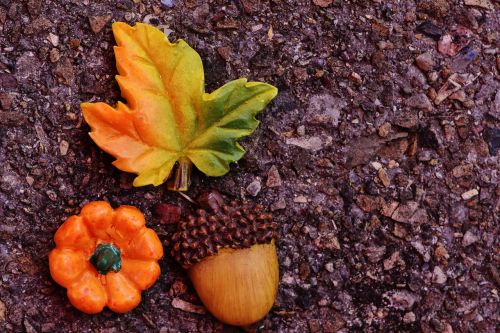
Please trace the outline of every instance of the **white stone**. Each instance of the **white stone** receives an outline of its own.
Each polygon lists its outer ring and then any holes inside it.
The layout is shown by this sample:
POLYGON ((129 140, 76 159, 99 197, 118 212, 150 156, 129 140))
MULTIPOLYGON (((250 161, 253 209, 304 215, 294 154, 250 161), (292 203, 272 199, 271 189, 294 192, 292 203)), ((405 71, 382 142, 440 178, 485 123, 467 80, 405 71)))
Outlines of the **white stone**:
POLYGON ((334 127, 338 126, 341 110, 347 105, 346 101, 328 94, 320 94, 312 96, 309 102, 308 112, 306 113, 305 120, 310 123, 323 124, 330 124, 334 126, 334 127))
POLYGON ((285 273, 282 278, 282 281, 284 284, 291 285, 295 283, 295 278, 291 275, 289 273, 285 273))
POLYGON ((250 183, 246 188, 247 193, 251 194, 250 195, 255 197, 260 191, 262 186, 260 180, 258 179, 256 179, 250 183))
POLYGON ((465 247, 466 247, 480 240, 481 239, 469 230, 464 234, 462 241, 462 245, 465 247))
POLYGON ((303 196, 304 195, 300 195, 295 198, 294 197, 294 202, 297 203, 307 203, 308 201, 307 197, 303 196))
POLYGON ((382 164, 376 161, 375 161, 371 163, 371 165, 374 169, 378 171, 380 169, 383 167, 382 164))
POLYGON ((436 266, 435 266, 433 271, 432 280, 435 283, 439 284, 443 284, 447 281, 447 277, 446 275, 441 268, 442 267, 436 266))
POLYGON ((290 138, 286 140, 287 145, 292 145, 300 147, 307 150, 316 151, 320 150, 324 147, 324 143, 322 139, 320 137, 315 136, 311 137, 290 138))
POLYGON ((470 190, 465 192, 461 195, 463 200, 468 200, 478 195, 479 193, 477 189, 472 189, 470 190))
POLYGON ((49 33, 47 40, 55 47, 57 47, 59 44, 59 36, 52 33, 49 33))

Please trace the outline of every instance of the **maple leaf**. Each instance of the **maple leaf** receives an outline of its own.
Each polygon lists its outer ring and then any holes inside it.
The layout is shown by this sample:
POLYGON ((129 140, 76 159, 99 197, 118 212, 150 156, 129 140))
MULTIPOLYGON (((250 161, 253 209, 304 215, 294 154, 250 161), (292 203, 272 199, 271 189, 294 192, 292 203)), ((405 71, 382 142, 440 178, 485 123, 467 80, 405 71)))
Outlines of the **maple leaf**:
POLYGON ((150 25, 138 23, 133 27, 118 21, 112 27, 117 44, 114 48, 118 73, 116 79, 127 104, 120 102, 114 108, 102 102, 81 104, 84 117, 91 128, 90 136, 102 149, 116 158, 113 164, 122 171, 137 173, 133 186, 160 185, 169 177, 175 165, 178 164, 176 175, 170 188, 176 190, 187 190, 191 163, 208 176, 222 176, 228 172, 230 163, 238 160, 246 153, 237 140, 252 133, 260 122, 254 117, 277 95, 277 88, 262 82, 248 82, 243 78, 228 83, 211 93, 205 93, 203 65, 198 53, 182 40, 172 44, 161 31, 150 25))

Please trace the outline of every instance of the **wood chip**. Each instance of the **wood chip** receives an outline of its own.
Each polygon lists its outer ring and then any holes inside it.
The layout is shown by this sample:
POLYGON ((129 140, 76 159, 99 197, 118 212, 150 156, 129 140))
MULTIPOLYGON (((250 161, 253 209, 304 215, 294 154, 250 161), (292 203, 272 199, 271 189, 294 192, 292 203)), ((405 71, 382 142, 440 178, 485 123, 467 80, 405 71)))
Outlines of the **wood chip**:
POLYGON ((192 313, 200 314, 204 314, 206 313, 206 309, 202 306, 192 304, 181 299, 176 297, 172 301, 171 305, 175 308, 180 309, 180 310, 192 313))
POLYGON ((5 321, 6 309, 6 307, 4 303, 0 300, 0 321, 5 321))
POLYGON ((271 40, 272 40, 272 39, 274 35, 273 27, 271 25, 270 27, 267 34, 268 34, 268 39, 271 40))
POLYGON ((218 54, 226 61, 228 61, 230 59, 230 55, 231 49, 228 47, 221 47, 217 48, 217 50, 218 54))
POLYGON ((491 10, 494 10, 495 7, 494 6, 489 0, 465 0, 464 3, 465 5, 470 6, 475 6, 491 10))
POLYGON ((385 169, 384 168, 380 168, 378 171, 378 177, 382 183, 385 187, 389 187, 390 185, 390 179, 385 169))
POLYGON ((64 156, 67 154, 69 147, 69 143, 67 141, 63 140, 60 143, 59 147, 60 153, 63 157, 64 156))
POLYGON ((313 0, 313 3, 318 6, 321 7, 325 8, 332 4, 333 2, 333 0, 313 0))

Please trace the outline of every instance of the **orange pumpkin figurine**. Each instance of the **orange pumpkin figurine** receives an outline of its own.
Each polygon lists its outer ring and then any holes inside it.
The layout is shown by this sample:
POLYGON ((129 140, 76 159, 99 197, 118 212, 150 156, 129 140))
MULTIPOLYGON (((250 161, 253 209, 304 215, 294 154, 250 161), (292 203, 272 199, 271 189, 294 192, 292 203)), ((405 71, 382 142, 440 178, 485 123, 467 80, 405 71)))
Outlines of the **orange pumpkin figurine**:
POLYGON ((57 246, 51 252, 49 256, 50 273, 56 282, 67 289, 67 294, 70 301, 77 309, 89 314, 99 313, 106 306, 114 312, 122 313, 130 311, 140 303, 142 291, 152 286, 159 276, 160 268, 157 262, 163 255, 162 245, 157 235, 152 229, 146 228, 144 216, 137 208, 130 206, 121 206, 115 210, 105 201, 95 201, 85 205, 78 216, 70 216, 57 231, 54 238, 57 246))

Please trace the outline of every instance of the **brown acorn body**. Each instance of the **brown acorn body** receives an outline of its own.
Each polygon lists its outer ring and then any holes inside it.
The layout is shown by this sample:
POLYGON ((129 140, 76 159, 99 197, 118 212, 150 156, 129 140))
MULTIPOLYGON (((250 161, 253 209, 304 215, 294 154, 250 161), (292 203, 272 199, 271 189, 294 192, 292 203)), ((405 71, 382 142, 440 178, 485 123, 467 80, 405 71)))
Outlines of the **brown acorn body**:
POLYGON ((274 242, 267 244, 257 244, 245 249, 225 249, 219 250, 218 254, 207 258, 189 268, 188 273, 200 298, 208 310, 220 321, 237 326, 245 326, 261 320, 270 311, 275 299, 279 281, 278 262, 274 242))
POLYGON ((185 267, 201 300, 209 311, 222 322, 237 326, 244 326, 252 324, 264 318, 273 305, 277 292, 279 277, 279 269, 275 243, 277 225, 273 223, 271 214, 263 213, 261 205, 252 205, 232 201, 230 206, 211 207, 211 211, 197 210, 197 216, 189 216, 187 220, 179 223, 178 231, 173 235, 172 256, 185 267))

